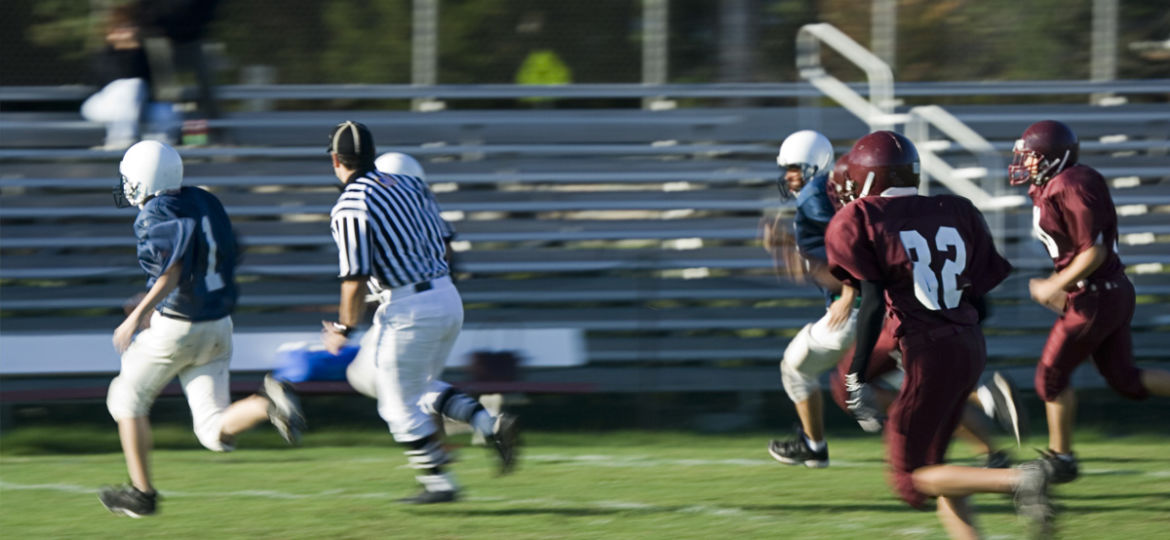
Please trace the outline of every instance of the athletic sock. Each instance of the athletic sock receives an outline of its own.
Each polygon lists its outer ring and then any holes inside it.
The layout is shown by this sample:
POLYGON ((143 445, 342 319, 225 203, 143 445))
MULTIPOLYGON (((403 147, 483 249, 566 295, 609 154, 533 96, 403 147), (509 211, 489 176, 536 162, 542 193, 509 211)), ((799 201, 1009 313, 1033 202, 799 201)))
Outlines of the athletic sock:
POLYGON ((494 435, 495 423, 495 418, 483 408, 480 408, 473 416, 470 421, 470 423, 475 430, 486 437, 494 435))
POLYGON ((806 434, 803 437, 805 443, 809 448, 815 452, 824 449, 827 445, 827 441, 812 441, 806 434))

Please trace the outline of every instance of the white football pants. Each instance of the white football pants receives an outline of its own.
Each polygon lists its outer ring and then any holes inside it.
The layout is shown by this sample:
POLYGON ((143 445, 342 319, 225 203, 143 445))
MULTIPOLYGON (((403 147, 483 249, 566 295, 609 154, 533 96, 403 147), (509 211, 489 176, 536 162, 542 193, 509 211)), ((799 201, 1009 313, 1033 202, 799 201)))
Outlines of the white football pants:
POLYGON ((449 278, 433 279, 433 289, 382 303, 375 313, 371 327, 362 340, 359 353, 347 369, 347 380, 360 393, 377 398, 379 415, 386 421, 395 440, 399 442, 415 441, 435 433, 437 428, 431 415, 424 410, 424 402, 429 394, 446 385, 438 379, 462 327, 463 309, 461 297, 449 278))
POLYGON ((786 347, 780 367, 784 389, 791 400, 795 403, 803 402, 809 398, 810 393, 820 388, 818 377, 835 366, 846 349, 854 343, 857 311, 855 308, 845 323, 835 329, 828 326, 829 316, 828 312, 820 319, 804 326, 786 347))
POLYGON ((232 321, 230 316, 213 321, 189 322, 165 317, 156 312, 151 316, 151 326, 138 334, 122 356, 120 373, 110 384, 107 399, 108 410, 115 421, 147 416, 160 391, 178 375, 192 414, 194 431, 202 445, 213 451, 229 451, 233 449, 220 442, 223 413, 230 403, 229 366, 232 353, 232 321))

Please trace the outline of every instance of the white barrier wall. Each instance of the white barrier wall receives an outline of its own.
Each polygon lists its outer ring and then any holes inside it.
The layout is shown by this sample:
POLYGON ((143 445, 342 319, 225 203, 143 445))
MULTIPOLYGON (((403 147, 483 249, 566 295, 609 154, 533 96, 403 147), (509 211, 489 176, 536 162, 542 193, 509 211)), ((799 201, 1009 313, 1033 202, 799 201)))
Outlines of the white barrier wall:
MULTIPOLYGON (((121 361, 112 347, 112 332, 76 334, 0 334, 0 375, 19 375, 97 373, 117 373, 121 361)), ((467 329, 461 333, 448 360, 447 367, 465 367, 470 353, 477 351, 515 351, 525 367, 563 367, 583 365, 586 357, 583 333, 578 329, 467 329)), ((234 351, 232 365, 233 371, 265 371, 275 368, 276 349, 286 343, 300 342, 321 343, 317 332, 237 332, 234 336, 234 351)), ((361 335, 355 335, 354 342, 360 340, 361 335)))

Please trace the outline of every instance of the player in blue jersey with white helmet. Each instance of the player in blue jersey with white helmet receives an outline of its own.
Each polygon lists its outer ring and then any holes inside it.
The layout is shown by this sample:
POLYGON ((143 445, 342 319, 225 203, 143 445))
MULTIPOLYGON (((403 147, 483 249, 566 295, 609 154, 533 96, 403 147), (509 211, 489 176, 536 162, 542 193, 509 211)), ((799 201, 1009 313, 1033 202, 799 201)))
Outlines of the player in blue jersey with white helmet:
POLYGON ((232 314, 239 296, 234 275, 239 253, 233 227, 221 203, 214 195, 198 187, 182 186, 183 164, 177 152, 170 146, 154 141, 141 141, 128 149, 119 166, 121 182, 114 192, 117 207, 137 206, 140 210, 134 224, 139 264, 148 276, 147 292, 113 333, 113 345, 121 357, 121 370, 109 387, 107 406, 117 425, 130 478, 130 486, 102 488, 99 499, 111 512, 138 517, 157 512, 157 493, 150 479, 149 454, 151 447, 150 408, 164 386, 178 376, 192 412, 195 434, 204 447, 221 453, 234 449, 235 436, 268 418, 290 444, 295 442, 304 423, 298 400, 289 388, 267 375, 259 392, 231 404, 229 390, 229 364, 232 352, 232 314))
POLYGON ((818 377, 836 364, 841 355, 852 343, 853 325, 847 324, 853 313, 855 291, 827 273, 824 233, 834 214, 834 208, 828 194, 828 179, 833 167, 833 147, 825 136, 813 130, 802 130, 789 135, 781 145, 777 158, 783 176, 778 181, 781 194, 787 198, 795 194, 796 215, 793 221, 795 250, 780 245, 787 236, 784 223, 778 221, 765 227, 765 246, 775 254, 784 256, 789 277, 803 280, 809 278, 824 291, 828 310, 822 318, 803 327, 787 346, 780 367, 784 389, 795 405, 801 426, 795 437, 786 441, 772 440, 767 450, 775 459, 788 464, 803 464, 810 467, 825 467, 829 464, 827 445, 824 439, 823 399, 818 377))

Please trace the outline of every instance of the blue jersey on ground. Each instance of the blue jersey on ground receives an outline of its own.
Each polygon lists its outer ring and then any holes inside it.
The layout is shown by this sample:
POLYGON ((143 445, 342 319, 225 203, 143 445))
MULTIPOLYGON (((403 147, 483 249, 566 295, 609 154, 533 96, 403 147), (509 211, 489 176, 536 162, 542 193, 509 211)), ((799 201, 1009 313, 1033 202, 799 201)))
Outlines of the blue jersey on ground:
POLYGON ((134 223, 139 264, 148 275, 147 288, 151 287, 168 268, 177 263, 182 264, 182 274, 179 286, 159 304, 157 309, 165 314, 195 321, 215 320, 230 315, 234 309, 238 296, 235 271, 239 255, 237 240, 226 212, 218 199, 210 193, 197 187, 182 187, 179 191, 160 194, 145 203, 134 223))
POLYGON ((814 258, 823 262, 827 260, 825 245, 825 232, 834 214, 834 209, 828 197, 827 189, 828 171, 818 174, 799 191, 796 198, 796 213, 794 224, 797 245, 802 255, 809 258, 814 258))

